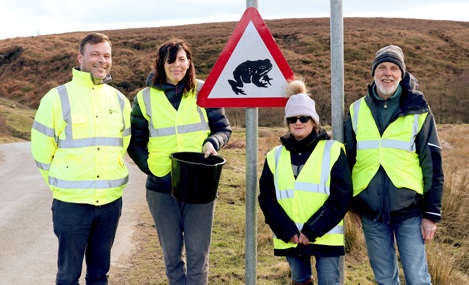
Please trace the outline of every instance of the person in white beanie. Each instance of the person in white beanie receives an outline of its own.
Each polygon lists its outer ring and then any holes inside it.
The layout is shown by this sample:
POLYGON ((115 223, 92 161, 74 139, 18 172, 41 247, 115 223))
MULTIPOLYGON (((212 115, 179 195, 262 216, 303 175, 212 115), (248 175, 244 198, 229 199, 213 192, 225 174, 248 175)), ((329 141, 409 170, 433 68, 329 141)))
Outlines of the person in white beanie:
POLYGON ((315 108, 315 103, 306 92, 305 83, 295 79, 287 87, 288 100, 285 107, 285 122, 289 132, 280 138, 282 144, 274 148, 267 153, 259 184, 261 189, 258 200, 266 222, 273 231, 274 256, 285 256, 290 267, 292 284, 313 284, 312 263, 312 256, 314 256, 318 284, 340 284, 339 257, 344 255, 344 231, 343 218, 351 206, 352 194, 352 182, 343 144, 330 139, 327 133, 320 125, 320 120, 315 108))
POLYGON ((418 91, 417 80, 407 72, 402 49, 398 46, 390 45, 380 49, 373 60, 371 74, 374 80, 368 87, 368 93, 350 106, 344 129, 347 156, 352 173, 354 198, 350 216, 357 225, 363 228, 370 263, 377 284, 400 285, 398 260, 395 247, 397 243, 406 284, 432 284, 426 260, 425 242, 433 239, 436 229, 436 223, 441 220, 441 209, 444 178, 442 164, 441 148, 433 115, 422 93, 418 91))

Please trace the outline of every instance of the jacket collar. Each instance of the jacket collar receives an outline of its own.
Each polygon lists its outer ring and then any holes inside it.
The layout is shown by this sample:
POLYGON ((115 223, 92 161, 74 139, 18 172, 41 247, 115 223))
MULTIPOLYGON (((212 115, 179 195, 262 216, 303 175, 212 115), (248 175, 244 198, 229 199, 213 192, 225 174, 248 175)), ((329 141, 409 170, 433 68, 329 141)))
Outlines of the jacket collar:
POLYGON ((318 132, 320 133, 311 132, 307 137, 300 141, 298 141, 290 134, 285 135, 279 138, 284 146, 285 146, 287 150, 291 151, 300 152, 305 152, 306 150, 314 148, 315 145, 321 140, 329 140, 330 138, 326 131, 322 129, 318 132))
POLYGON ((82 71, 77 67, 76 67, 72 69, 73 80, 82 82, 83 84, 96 85, 102 85, 110 82, 112 79, 111 75, 109 74, 103 79, 99 82, 95 84, 93 76, 91 73, 82 71))
MULTIPOLYGON (((401 111, 404 115, 411 113, 421 113, 428 112, 429 109, 428 104, 425 99, 423 93, 417 90, 409 88, 405 85, 403 85, 401 80, 402 93, 399 97, 399 107, 401 111)), ((368 85, 368 94, 364 97, 370 107, 372 106, 371 103, 377 104, 372 92, 374 92, 375 81, 368 85)))

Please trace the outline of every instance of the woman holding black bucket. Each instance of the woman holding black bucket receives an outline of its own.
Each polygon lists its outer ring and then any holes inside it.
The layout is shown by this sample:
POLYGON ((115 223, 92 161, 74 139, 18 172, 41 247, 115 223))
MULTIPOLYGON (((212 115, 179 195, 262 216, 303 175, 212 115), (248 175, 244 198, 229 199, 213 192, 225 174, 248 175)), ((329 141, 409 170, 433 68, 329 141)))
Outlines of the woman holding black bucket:
POLYGON ((302 81, 294 80, 287 87, 288 100, 285 107, 285 120, 288 130, 287 134, 280 138, 282 144, 268 152, 260 180, 260 188, 259 203, 267 223, 273 231, 274 256, 285 256, 290 267, 292 284, 313 284, 311 256, 315 256, 318 284, 340 284, 339 256, 344 255, 344 228, 342 219, 350 207, 352 199, 352 186, 351 175, 342 143, 331 140, 320 124, 314 101, 306 93, 306 87, 302 81))
POLYGON ((185 40, 171 39, 161 45, 157 53, 154 68, 147 80, 148 87, 139 92, 133 102, 131 118, 132 136, 128 152, 130 156, 142 171, 148 175, 146 183, 148 205, 155 224, 160 244, 163 252, 167 277, 170 285, 195 285, 208 283, 208 265, 215 200, 202 204, 181 201, 171 195, 171 154, 181 152, 202 152, 206 158, 214 154, 228 142, 232 131, 223 108, 204 109, 196 105, 197 93, 204 81, 195 79, 195 72, 190 45, 185 40), (185 248, 185 256, 182 249, 185 248))

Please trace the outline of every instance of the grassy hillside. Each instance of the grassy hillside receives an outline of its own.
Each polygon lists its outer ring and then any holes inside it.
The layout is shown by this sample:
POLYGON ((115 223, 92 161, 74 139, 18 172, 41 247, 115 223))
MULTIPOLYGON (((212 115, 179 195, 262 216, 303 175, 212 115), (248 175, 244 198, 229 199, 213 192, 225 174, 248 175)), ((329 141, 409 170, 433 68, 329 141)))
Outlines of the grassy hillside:
MULTIPOLYGON (((469 123, 469 22, 378 18, 345 18, 344 24, 345 94, 345 107, 362 95, 371 79, 371 63, 377 50, 384 45, 393 44, 401 46, 405 52, 407 68, 420 80, 420 88, 425 94, 436 116, 438 123, 469 123)), ((236 22, 224 22, 166 27, 102 31, 110 37, 113 44, 113 84, 132 99, 143 86, 147 75, 150 71, 157 47, 170 37, 181 37, 193 44, 194 60, 199 78, 206 78, 234 29, 236 22)), ((71 68, 77 65, 76 56, 79 41, 87 32, 80 32, 0 40, 0 97, 9 99, 35 109, 43 95, 50 89, 71 79, 71 68)), ((330 61, 330 20, 326 18, 267 20, 267 25, 295 74, 306 79, 306 83, 317 102, 318 111, 324 124, 330 124, 330 61)), ((272 126, 281 121, 281 109, 275 108, 260 109, 259 126, 272 126)), ((233 125, 244 126, 244 109, 227 109, 233 125)))

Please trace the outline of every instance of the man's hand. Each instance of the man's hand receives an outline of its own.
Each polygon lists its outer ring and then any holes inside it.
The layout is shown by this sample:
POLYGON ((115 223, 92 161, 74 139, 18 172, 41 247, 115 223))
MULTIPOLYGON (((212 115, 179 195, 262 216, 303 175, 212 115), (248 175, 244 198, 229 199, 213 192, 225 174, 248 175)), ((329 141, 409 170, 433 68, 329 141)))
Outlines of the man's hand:
POLYGON ((424 241, 425 242, 430 240, 433 239, 434 235, 436 231, 436 223, 428 219, 424 218, 422 218, 421 227, 422 236, 424 241))

